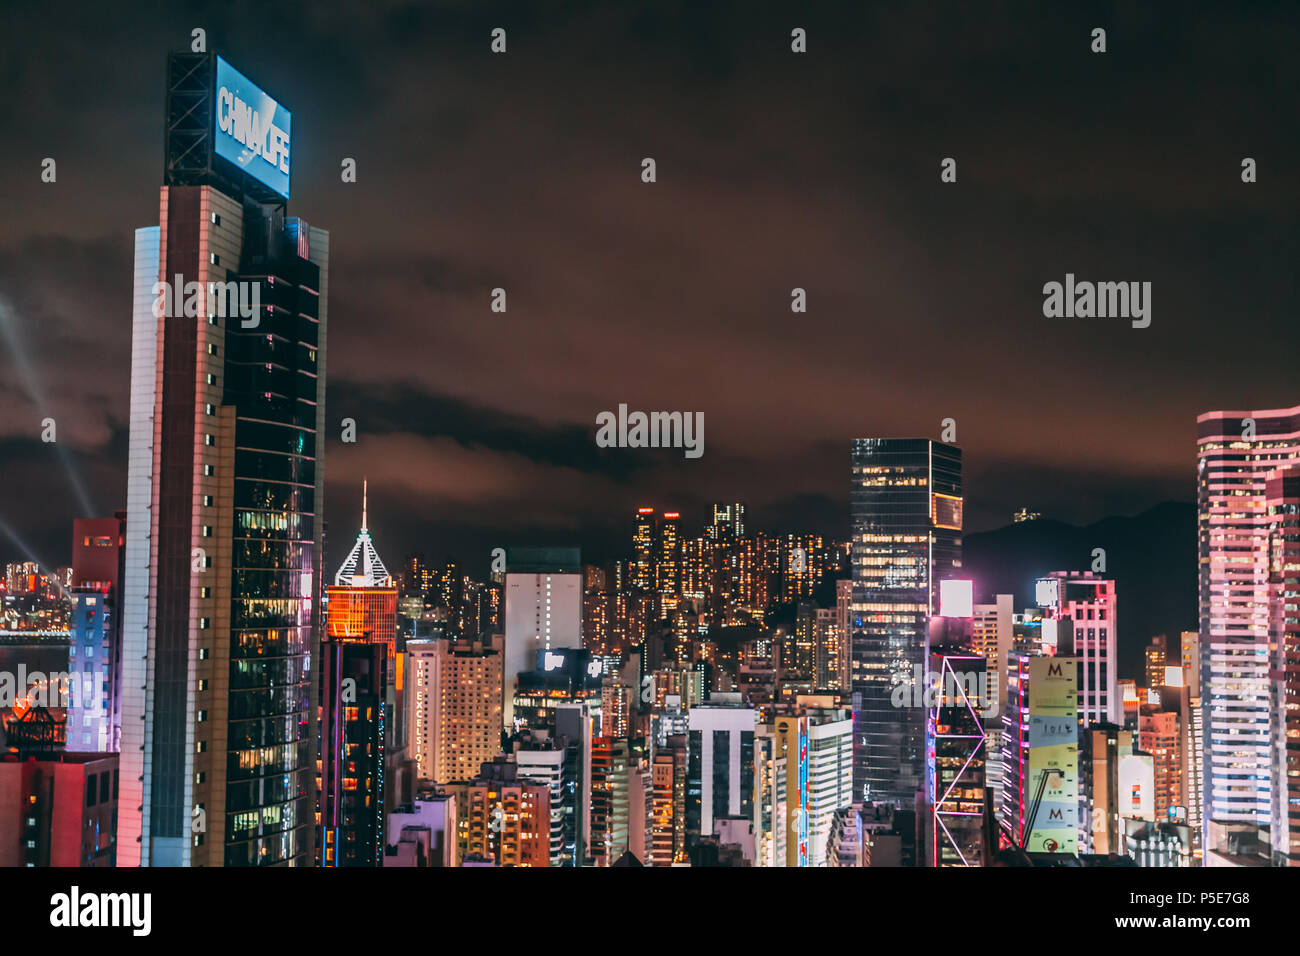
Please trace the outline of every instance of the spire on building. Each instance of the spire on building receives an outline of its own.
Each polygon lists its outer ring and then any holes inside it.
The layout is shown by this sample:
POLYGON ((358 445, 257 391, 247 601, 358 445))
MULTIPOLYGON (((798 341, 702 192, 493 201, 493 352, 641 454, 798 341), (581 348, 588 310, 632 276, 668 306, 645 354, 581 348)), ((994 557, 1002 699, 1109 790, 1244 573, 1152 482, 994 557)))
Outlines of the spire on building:
POLYGON ((372 543, 368 529, 368 482, 363 478, 363 501, 361 529, 353 548, 335 576, 335 584, 339 586, 366 587, 382 587, 391 586, 392 579, 372 543))

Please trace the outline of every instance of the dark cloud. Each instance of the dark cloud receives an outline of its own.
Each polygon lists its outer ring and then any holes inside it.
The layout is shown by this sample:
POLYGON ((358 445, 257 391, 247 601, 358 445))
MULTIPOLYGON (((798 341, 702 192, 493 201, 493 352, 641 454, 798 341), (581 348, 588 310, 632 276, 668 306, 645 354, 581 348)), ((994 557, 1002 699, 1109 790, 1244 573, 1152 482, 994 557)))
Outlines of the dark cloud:
POLYGON ((327 446, 332 551, 351 541, 356 481, 370 474, 377 535, 395 550, 478 551, 504 536, 582 543, 597 554, 624 541, 627 511, 644 501, 700 517, 709 498, 748 498, 756 525, 844 533, 849 438, 862 435, 937 435, 941 418, 955 418, 968 472, 968 514, 976 528, 998 525, 1019 505, 1079 523, 1194 493, 1194 415, 1212 407, 1273 407, 1297 403, 1297 212, 1296 9, 1280 3, 1233 9, 1103 7, 1098 13, 1033 3, 920 5, 467 3, 286 3, 234 11, 219 3, 137 10, 17 4, 0 68, 9 90, 0 156, 0 295, 21 327, 22 356, 0 348, 0 447, 8 493, 2 515, 28 538, 65 548, 72 513, 26 505, 50 480, 32 422, 41 407, 56 408, 72 461, 104 513, 123 500, 132 229, 158 220, 165 54, 204 25, 211 44, 294 110, 294 212, 332 231, 329 418, 356 417, 362 442, 327 446), (705 458, 594 448, 594 415, 618 406, 705 411, 705 458), (1153 325, 1043 318, 1041 286, 1065 276, 1153 282, 1153 325), (506 27, 510 53, 492 56, 487 33, 506 27), (789 53, 791 27, 808 29, 809 54, 789 53), (1108 29, 1109 53, 1087 52, 1092 27, 1108 29), (58 184, 38 182, 43 156, 58 158, 58 184), (942 157, 958 159, 958 184, 938 182, 942 157), (1259 183, 1240 183, 1241 157, 1259 160, 1259 183), (809 313, 789 312, 792 287, 808 289, 809 313), (358 183, 339 182, 341 158, 358 159, 358 183), (659 183, 639 182, 643 156, 657 159, 659 183), (510 296, 505 316, 487 308, 495 286, 510 296))

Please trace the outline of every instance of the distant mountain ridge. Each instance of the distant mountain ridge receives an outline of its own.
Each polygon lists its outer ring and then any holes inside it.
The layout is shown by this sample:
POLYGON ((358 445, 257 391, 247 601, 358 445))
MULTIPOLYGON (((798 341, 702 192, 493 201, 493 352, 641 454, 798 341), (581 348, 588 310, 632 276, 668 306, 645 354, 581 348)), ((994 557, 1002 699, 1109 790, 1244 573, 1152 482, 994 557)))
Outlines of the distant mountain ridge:
POLYGON ((1083 527, 1049 519, 1037 519, 963 537, 963 566, 974 580, 977 601, 988 602, 995 593, 1014 593, 1016 610, 1034 606, 1034 580, 1049 572, 1061 570, 1084 571, 1092 569, 1095 548, 1105 549, 1106 576, 1116 580, 1117 629, 1121 678, 1143 679, 1143 650, 1152 636, 1163 633, 1169 636, 1171 650, 1177 650, 1180 631, 1197 629, 1197 546, 1196 505, 1185 502, 1165 502, 1137 515, 1109 517, 1083 527))

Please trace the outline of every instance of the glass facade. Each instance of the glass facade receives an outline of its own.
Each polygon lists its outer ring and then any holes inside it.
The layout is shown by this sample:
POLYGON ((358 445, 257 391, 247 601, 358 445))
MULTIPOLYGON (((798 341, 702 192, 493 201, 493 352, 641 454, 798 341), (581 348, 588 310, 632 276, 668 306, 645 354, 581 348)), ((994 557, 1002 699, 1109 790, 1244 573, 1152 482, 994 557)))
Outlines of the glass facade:
POLYGON ((317 459, 317 369, 319 268, 297 254, 297 244, 277 218, 250 224, 249 237, 269 236, 267 243, 247 242, 239 279, 261 282, 261 320, 252 329, 233 319, 226 327, 225 403, 236 408, 234 461, 226 866, 302 863, 313 818, 312 788, 310 667, 314 620, 317 459))
POLYGON ((851 608, 851 681, 854 722, 854 798, 909 807, 924 784, 925 715, 917 682, 924 669, 929 615, 937 613, 938 581, 960 567, 962 510, 961 453, 956 447, 924 439, 861 439, 853 441, 851 504, 853 598, 851 608), (901 684, 917 692, 903 695, 903 706, 894 706, 895 687, 901 684))

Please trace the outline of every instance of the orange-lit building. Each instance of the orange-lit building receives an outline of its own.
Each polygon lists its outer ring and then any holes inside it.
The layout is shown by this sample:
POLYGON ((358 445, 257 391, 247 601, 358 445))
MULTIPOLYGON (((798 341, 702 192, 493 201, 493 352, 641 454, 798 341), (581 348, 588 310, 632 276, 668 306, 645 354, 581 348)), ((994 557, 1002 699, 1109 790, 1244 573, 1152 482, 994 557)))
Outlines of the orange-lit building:
POLYGON ((324 866, 381 866, 383 861, 385 812, 395 803, 390 789, 396 782, 405 744, 400 727, 402 668, 405 656, 396 654, 398 589, 371 542, 367 524, 367 489, 363 483, 362 525, 356 543, 335 577, 335 585, 327 588, 326 630, 320 652, 319 752, 317 766, 317 859, 324 866))

